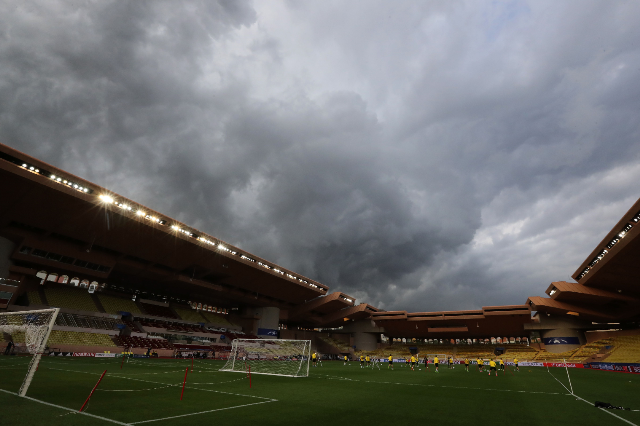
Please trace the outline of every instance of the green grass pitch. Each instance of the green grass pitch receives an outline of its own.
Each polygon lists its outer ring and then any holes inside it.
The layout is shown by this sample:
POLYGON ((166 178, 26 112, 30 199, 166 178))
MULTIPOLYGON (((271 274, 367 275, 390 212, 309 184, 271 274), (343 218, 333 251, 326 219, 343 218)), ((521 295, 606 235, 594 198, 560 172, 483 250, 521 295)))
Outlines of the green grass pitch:
POLYGON ((26 398, 21 398, 16 395, 26 371, 27 357, 0 357, 0 385, 1 423, 14 426, 29 425, 90 425, 137 424, 162 426, 204 424, 295 425, 393 425, 427 421, 439 425, 493 425, 499 422, 522 425, 640 425, 640 411, 602 410, 594 408, 592 403, 597 400, 640 410, 640 375, 570 369, 571 386, 564 368, 523 367, 519 372, 499 372, 497 377, 479 373, 473 365, 468 374, 461 365, 452 370, 442 366, 436 375, 434 369, 414 371, 395 364, 393 372, 383 365, 378 368, 361 368, 355 361, 346 366, 340 361, 324 362, 322 367, 311 368, 308 378, 293 378, 253 374, 251 389, 245 374, 216 371, 224 362, 196 360, 193 373, 189 372, 183 401, 180 396, 185 369, 191 366, 191 360, 137 359, 126 361, 121 370, 119 359, 95 358, 43 358, 26 398), (88 405, 85 415, 76 413, 105 369, 108 372, 88 405), (573 389, 577 398, 571 395, 565 387, 573 389))

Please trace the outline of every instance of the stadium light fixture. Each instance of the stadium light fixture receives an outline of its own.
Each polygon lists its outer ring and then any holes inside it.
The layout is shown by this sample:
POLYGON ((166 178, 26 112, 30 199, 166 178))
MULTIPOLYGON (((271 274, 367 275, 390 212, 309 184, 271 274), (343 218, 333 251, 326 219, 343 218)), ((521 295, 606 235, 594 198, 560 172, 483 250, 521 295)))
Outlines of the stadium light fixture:
POLYGON ((108 203, 110 204, 114 202, 114 199, 111 197, 107 195, 104 194, 99 196, 100 200, 101 200, 106 203, 108 203))
POLYGON ((135 213, 139 216, 145 216, 145 212, 141 210, 139 210, 135 213))

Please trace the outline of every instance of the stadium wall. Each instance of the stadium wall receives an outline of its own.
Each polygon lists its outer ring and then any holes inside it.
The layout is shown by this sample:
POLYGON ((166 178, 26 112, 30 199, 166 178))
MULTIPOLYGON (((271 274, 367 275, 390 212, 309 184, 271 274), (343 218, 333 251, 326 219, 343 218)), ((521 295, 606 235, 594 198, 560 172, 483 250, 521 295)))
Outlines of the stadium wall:
POLYGON ((0 278, 9 278, 9 269, 12 264, 10 257, 16 245, 11 241, 0 236, 0 278))

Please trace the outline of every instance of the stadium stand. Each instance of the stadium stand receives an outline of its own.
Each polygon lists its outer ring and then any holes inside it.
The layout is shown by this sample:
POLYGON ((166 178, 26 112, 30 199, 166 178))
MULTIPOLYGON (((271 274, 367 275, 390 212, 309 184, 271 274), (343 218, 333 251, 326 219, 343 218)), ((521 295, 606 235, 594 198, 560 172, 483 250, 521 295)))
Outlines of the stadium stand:
POLYGON ((227 320, 227 318, 221 315, 216 314, 214 313, 201 311, 200 314, 207 320, 206 322, 217 325, 221 327, 223 327, 236 326, 236 325, 227 320))
POLYGON ((112 339, 114 344, 121 347, 138 348, 167 349, 175 349, 175 346, 165 339, 149 338, 138 337, 128 336, 117 336, 112 339))
POLYGON ((595 342, 581 346, 576 352, 570 359, 573 362, 582 362, 587 359, 595 355, 600 353, 608 346, 612 346, 612 339, 602 339, 595 342))
POLYGON ((119 325, 124 323, 122 321, 111 318, 88 316, 60 312, 57 317, 55 324, 59 326, 87 328, 109 330, 119 330, 118 324, 119 325))
POLYGON ((168 318, 173 319, 180 319, 176 315, 171 308, 164 306, 141 302, 138 303, 144 313, 152 316, 168 318))
POLYGON ((501 355, 497 357, 498 359, 509 360, 516 358, 522 361, 528 361, 532 360, 537 356, 538 350, 529 346, 523 345, 514 345, 514 347, 510 346, 506 347, 506 351, 501 355))
POLYGON ((183 308, 175 307, 174 305, 173 310, 178 314, 180 318, 186 321, 190 321, 198 323, 209 322, 205 317, 201 315, 199 311, 188 308, 187 309, 183 308))
POLYGON ((197 332, 210 332, 206 330, 199 325, 193 325, 181 323, 169 322, 170 321, 151 320, 143 318, 139 318, 135 320, 143 327, 149 327, 165 329, 169 331, 186 333, 197 332))
POLYGON ((52 330, 48 343, 49 346, 56 345, 74 345, 97 346, 116 346, 109 336, 105 334, 100 334, 80 332, 72 332, 68 331, 52 330))
MULTIPOLYGON (((16 332, 11 335, 11 341, 12 339, 14 343, 24 343, 25 341, 25 336, 24 332, 16 332)), ((10 339, 4 337, 5 335, 4 333, 0 333, 0 342, 6 341, 10 341, 10 339)))
POLYGON ((80 310, 91 312, 99 312, 99 310, 86 290, 77 288, 69 287, 58 286, 54 287, 48 287, 44 289, 48 301, 50 306, 80 310))
POLYGON ((106 313, 113 314, 118 314, 121 312, 128 312, 132 314, 138 314, 142 313, 136 304, 132 301, 128 299, 119 298, 106 295, 102 294, 98 294, 98 297, 106 313))
POLYGON ((348 344, 347 344, 343 341, 335 339, 330 337, 319 335, 319 339, 328 344, 336 348, 341 352, 349 352, 350 348, 348 344))
POLYGON ((27 298, 30 306, 31 305, 42 305, 44 304, 42 300, 41 299, 39 292, 36 290, 32 291, 27 292, 27 298))
POLYGON ((533 361, 542 362, 562 362, 571 358, 579 349, 579 348, 560 353, 552 353, 545 350, 539 351, 537 355, 533 359, 533 361))
POLYGON ((640 363, 640 336, 621 336, 612 338, 613 349, 610 354, 606 359, 605 362, 618 363, 640 363))

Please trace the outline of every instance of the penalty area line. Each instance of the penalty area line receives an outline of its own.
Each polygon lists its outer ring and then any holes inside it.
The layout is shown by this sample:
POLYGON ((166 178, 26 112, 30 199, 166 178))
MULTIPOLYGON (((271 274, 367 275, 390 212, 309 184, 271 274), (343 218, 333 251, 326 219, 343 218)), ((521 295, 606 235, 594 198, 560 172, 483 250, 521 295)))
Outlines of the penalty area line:
MULTIPOLYGON (((85 412, 80 412, 75 409, 70 409, 70 408, 58 405, 40 400, 26 396, 22 397, 23 398, 39 403, 61 409, 75 414, 79 414, 95 418, 116 424, 126 426, 130 426, 130 423, 125 423, 110 419, 105 417, 99 416, 85 412)), ((17 393, 12 392, 0 389, 0 391, 9 394, 14 395, 19 397, 17 393)))
POLYGON ((272 400, 268 401, 265 401, 235 406, 223 408, 208 410, 199 412, 191 413, 180 415, 167 417, 148 420, 130 423, 130 425, 133 425, 147 423, 160 421, 184 417, 197 415, 209 413, 218 411, 227 410, 244 407, 255 405, 263 404, 273 402, 277 402, 277 400, 272 400))

